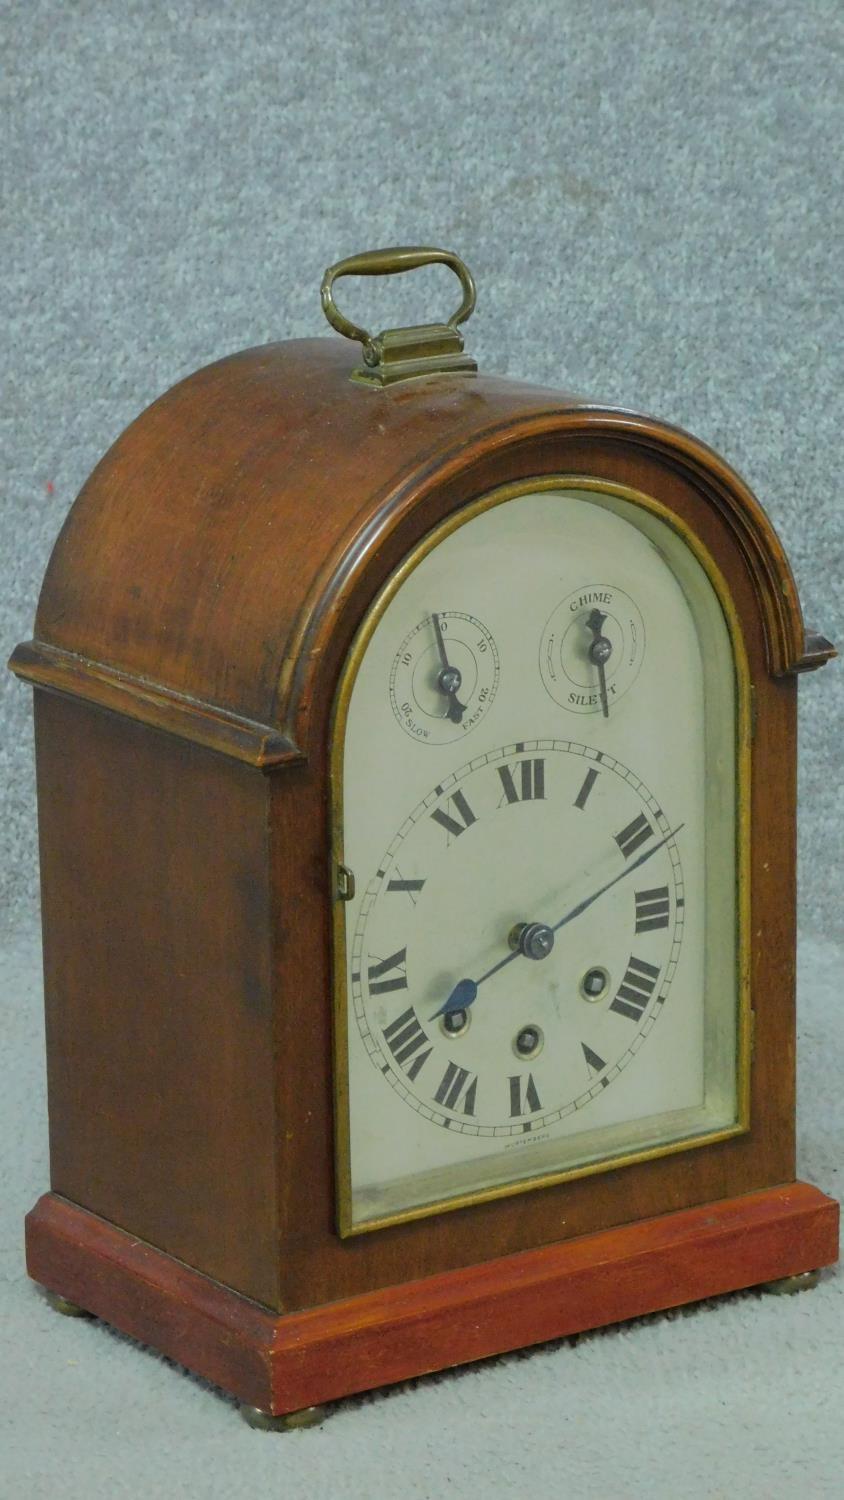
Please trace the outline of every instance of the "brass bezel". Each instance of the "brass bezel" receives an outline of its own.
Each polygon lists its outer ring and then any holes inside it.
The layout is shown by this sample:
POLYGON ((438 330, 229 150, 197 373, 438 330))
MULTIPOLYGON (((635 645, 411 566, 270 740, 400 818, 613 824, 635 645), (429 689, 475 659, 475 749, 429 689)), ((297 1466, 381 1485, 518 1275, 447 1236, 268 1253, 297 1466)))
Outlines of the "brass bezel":
POLYGON ((330 760, 333 917, 333 1049, 337 1228, 344 1238, 458 1209, 718 1143, 750 1130, 752 1012, 750 1000, 750 864, 752 697, 750 671, 740 623, 726 580, 706 547, 688 525, 664 504, 634 488, 591 476, 564 474, 537 476, 499 486, 454 511, 421 539, 379 591, 358 628, 340 676, 332 715, 330 760), (736 767, 737 991, 736 1085, 737 1121, 731 1126, 566 1169, 441 1200, 355 1224, 352 1218, 348 1071, 348 1013, 345 902, 338 885, 338 872, 344 865, 343 832, 343 758, 346 722, 354 683, 373 632, 389 603, 420 562, 450 534, 483 512, 524 494, 570 489, 592 491, 618 497, 651 512, 679 534, 705 572, 721 605, 731 643, 736 680, 736 767))

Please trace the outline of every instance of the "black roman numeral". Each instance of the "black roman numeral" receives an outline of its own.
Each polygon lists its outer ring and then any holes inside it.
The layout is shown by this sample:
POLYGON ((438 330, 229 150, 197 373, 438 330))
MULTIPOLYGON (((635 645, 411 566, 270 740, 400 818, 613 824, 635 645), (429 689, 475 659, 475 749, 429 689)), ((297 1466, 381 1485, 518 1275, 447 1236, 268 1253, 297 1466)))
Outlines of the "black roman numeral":
POLYGON ((436 1103, 456 1112, 460 1104, 462 1094, 462 1114, 474 1117, 477 1086, 477 1075, 472 1075, 465 1069, 457 1066, 453 1061, 449 1061, 445 1073, 434 1097, 436 1103))
POLYGON ((583 1053, 588 1069, 593 1072, 601 1072, 607 1065, 605 1061, 592 1049, 585 1044, 581 1043, 583 1053))
POLYGON ((583 782, 574 803, 577 808, 583 809, 585 805, 599 773, 593 766, 587 772, 583 782))
POLYGON ((426 882, 422 879, 406 879, 402 877, 397 869, 396 876, 390 879, 387 885, 387 891, 406 893, 414 905, 416 904, 415 898, 417 894, 421 892, 426 882))
POLYGON ((377 961, 369 966, 368 971, 369 990, 371 995, 387 993, 407 988, 406 963, 406 948, 402 948, 386 959, 377 961))
POLYGON ((615 840, 626 860, 649 839, 653 836, 654 830, 644 814, 640 814, 615 836, 615 840))
POLYGON ((667 886, 635 893, 635 912, 636 920, 635 929, 637 934, 669 926, 670 912, 669 890, 667 886))
POLYGON ((522 1116, 528 1110, 533 1113, 540 1111, 542 1107, 532 1075, 528 1074, 526 1082, 522 1075, 509 1076, 510 1100, 510 1115, 512 1119, 522 1116))
POLYGON ((429 1038, 420 1023, 412 1006, 405 1011, 385 1028, 383 1034, 390 1050, 397 1064, 402 1067, 411 1081, 415 1079, 431 1053, 429 1038))
POLYGON ((449 800, 452 807, 462 821, 460 821, 442 808, 438 808, 431 813, 431 818, 442 826, 449 836, 457 837, 477 820, 469 805, 463 792, 459 790, 453 794, 449 800))
POLYGON ((659 973, 659 968, 638 958, 631 956, 622 982, 609 1008, 637 1022, 640 1020, 652 996, 659 973))
POLYGON ((514 763, 512 767, 507 765, 498 767, 498 773, 502 783, 507 804, 530 800, 545 800, 545 760, 540 759, 527 759, 514 763), (518 771, 519 783, 517 787, 514 771, 518 771))

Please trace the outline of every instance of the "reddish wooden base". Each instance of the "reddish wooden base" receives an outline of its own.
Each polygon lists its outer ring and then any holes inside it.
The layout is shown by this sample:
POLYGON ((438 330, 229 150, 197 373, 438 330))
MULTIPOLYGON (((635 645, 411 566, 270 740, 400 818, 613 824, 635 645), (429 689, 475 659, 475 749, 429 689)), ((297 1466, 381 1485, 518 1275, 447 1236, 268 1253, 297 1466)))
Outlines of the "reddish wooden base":
POLYGON ((671 1214, 297 1313, 275 1314, 216 1283, 91 1214, 49 1193, 26 1218, 27 1270, 36 1281, 205 1377, 247 1404, 278 1415, 415 1376, 830 1264, 838 1253, 838 1204, 814 1187, 800 1182, 671 1214))

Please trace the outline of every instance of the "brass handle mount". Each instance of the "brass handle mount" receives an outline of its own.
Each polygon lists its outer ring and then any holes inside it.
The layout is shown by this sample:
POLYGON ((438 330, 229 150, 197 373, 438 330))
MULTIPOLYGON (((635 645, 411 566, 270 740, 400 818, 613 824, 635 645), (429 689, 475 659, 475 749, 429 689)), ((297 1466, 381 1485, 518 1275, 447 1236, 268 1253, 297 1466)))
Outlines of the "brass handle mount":
POLYGON ((476 301, 475 284, 468 267, 455 252, 433 247, 392 247, 364 252, 349 257, 329 267, 324 274, 321 289, 322 308, 330 325, 343 336, 360 342, 363 347, 364 367, 353 371, 352 379, 371 386, 382 387, 400 381, 433 374, 470 374, 476 371, 476 362, 463 352, 463 339, 458 326, 470 316, 476 301), (430 264, 446 264, 460 280, 463 295, 459 307, 445 322, 385 330, 375 336, 354 323, 337 308, 333 293, 334 283, 343 276, 365 276, 399 274, 430 264))

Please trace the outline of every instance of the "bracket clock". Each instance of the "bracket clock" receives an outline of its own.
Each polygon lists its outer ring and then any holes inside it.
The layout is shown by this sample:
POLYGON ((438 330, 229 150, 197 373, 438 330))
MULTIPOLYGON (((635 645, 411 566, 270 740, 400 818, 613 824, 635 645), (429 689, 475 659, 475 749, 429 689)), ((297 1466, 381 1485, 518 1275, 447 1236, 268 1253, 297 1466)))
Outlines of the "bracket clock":
POLYGON ((355 256, 326 272, 321 300, 337 336, 251 348, 198 371, 155 402, 116 442, 79 494, 49 561, 32 642, 17 647, 11 668, 35 687, 52 1187, 27 1217, 28 1270, 63 1310, 95 1314, 226 1389, 259 1424, 306 1422, 321 1403, 420 1374, 755 1284, 802 1285, 837 1256, 837 1204, 795 1176, 795 725, 798 677, 835 654, 823 637, 805 633, 790 567, 764 510, 724 460, 688 434, 650 418, 477 372, 459 332, 476 296, 469 270, 450 251, 397 248, 355 256), (447 322, 368 335, 337 308, 338 277, 401 272, 432 261, 455 270, 463 300, 447 322))

